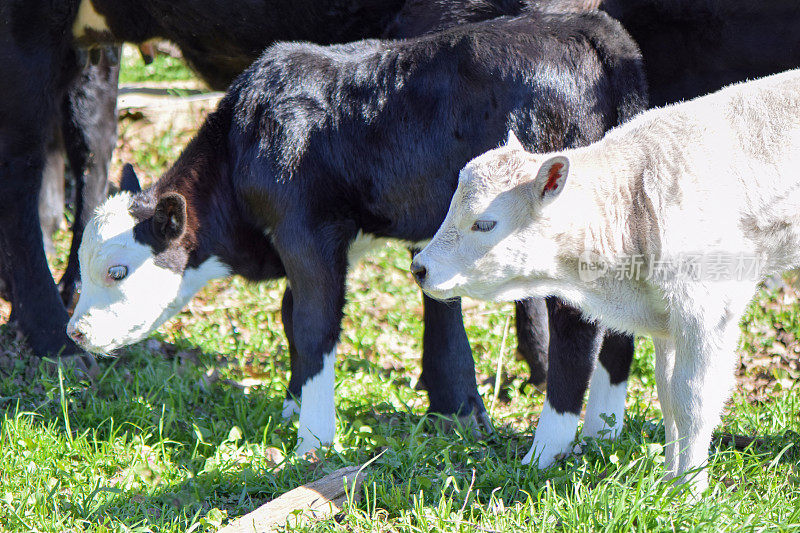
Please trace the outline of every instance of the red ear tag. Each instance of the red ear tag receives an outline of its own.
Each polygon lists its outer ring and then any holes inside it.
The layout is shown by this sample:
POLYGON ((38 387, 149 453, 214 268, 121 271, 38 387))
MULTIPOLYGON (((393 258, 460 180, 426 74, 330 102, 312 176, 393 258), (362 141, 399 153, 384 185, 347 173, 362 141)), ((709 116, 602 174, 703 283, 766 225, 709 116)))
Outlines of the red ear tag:
POLYGON ((564 165, 561 163, 554 163, 549 170, 548 179, 543 189, 543 194, 550 191, 555 190, 558 186, 557 180, 561 178, 562 176, 560 172, 564 165))

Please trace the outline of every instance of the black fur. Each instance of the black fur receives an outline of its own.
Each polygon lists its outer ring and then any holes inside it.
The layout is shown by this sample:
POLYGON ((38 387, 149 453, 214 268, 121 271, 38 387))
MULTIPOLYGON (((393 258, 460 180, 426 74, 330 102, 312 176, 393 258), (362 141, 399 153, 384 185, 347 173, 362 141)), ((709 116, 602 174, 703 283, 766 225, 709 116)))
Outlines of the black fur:
POLYGON ((602 8, 620 21, 640 46, 644 58, 652 105, 658 106, 692 98, 715 91, 730 83, 761 77, 800 66, 800 3, 795 0, 771 0, 764 2, 753 2, 749 0, 603 0, 602 8))
POLYGON ((123 167, 120 179, 120 190, 135 193, 141 192, 141 186, 133 168, 131 164, 127 163, 123 165, 123 167))
MULTIPOLYGON (((256 280, 286 273, 292 290, 284 299, 285 324, 294 362, 290 393, 294 393, 321 369, 322 358, 337 342, 343 305, 348 246, 359 232, 413 242, 430 239, 444 218, 461 169, 468 160, 500 143, 512 127, 529 150, 544 151, 590 143, 647 100, 638 51, 617 23, 603 14, 533 15, 516 19, 502 18, 403 41, 367 41, 328 47, 302 43, 274 45, 234 82, 225 98, 172 168, 153 187, 137 196, 133 213, 145 225, 160 197, 177 192, 187 198, 186 233, 170 246, 188 251, 188 269, 215 255, 236 272, 256 280)), ((471 357, 423 362, 425 382, 437 381, 429 390, 431 410, 444 413, 481 413, 484 407, 476 389, 471 357)), ((459 314, 448 312, 444 318, 452 335, 460 337, 459 350, 470 353, 459 314)), ((425 349, 438 350, 436 335, 425 336, 425 349)), ((141 241, 155 247, 153 240, 137 235, 141 241)), ((426 306, 426 314, 439 312, 426 306)))
POLYGON ((134 2, 121 2, 117 0, 93 0, 96 10, 106 18, 112 34, 94 37, 108 38, 118 41, 140 42, 156 37, 166 38, 178 44, 185 58, 212 88, 224 90, 234 78, 250 65, 266 46, 276 41, 310 40, 324 45, 380 36, 402 6, 405 0, 149 0, 134 2))
POLYGON ((600 351, 603 341, 602 331, 594 324, 584 320, 580 311, 554 298, 547 298, 548 315, 550 319, 550 345, 547 387, 547 400, 556 412, 561 413, 568 412, 579 416, 594 365, 594 356, 600 351))
POLYGON ((67 88, 79 71, 77 58, 69 40, 64 38, 69 22, 74 19, 77 7, 75 2, 51 2, 44 0, 0 1, 0 71, 7 82, 0 85, 0 275, 5 282, 7 295, 12 303, 12 319, 18 323, 35 352, 56 354, 65 347, 68 354, 79 350, 65 335, 67 315, 49 271, 42 245, 43 239, 38 217, 38 201, 45 155, 45 144, 51 135, 53 120, 67 88))

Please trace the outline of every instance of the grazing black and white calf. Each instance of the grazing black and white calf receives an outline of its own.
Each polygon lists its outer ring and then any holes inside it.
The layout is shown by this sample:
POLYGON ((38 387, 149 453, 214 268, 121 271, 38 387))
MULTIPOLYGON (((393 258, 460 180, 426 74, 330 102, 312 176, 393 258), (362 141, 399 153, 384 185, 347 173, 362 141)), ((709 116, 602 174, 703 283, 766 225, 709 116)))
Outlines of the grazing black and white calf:
MULTIPOLYGON (((439 298, 469 295, 491 300, 513 300, 521 297, 557 295, 582 309, 590 317, 617 330, 652 335, 655 344, 657 388, 666 427, 666 475, 684 478, 689 470, 706 464, 710 438, 732 386, 740 320, 761 279, 800 264, 800 70, 735 85, 692 101, 648 111, 587 147, 540 155, 529 154, 512 136, 508 145, 479 156, 465 167, 445 221, 430 243, 413 261, 422 289, 439 298)), ((694 475, 693 487, 700 492, 708 483, 704 469, 694 475)))
MULTIPOLYGON (((70 336, 88 349, 101 353, 141 339, 178 311, 206 281, 236 273, 254 281, 286 276, 292 289, 284 300, 284 323, 293 361, 289 392, 300 399, 300 452, 332 441, 334 434, 334 364, 345 293, 345 278, 351 256, 387 237, 418 244, 430 238, 445 216, 461 168, 470 158, 500 143, 509 127, 519 130, 528 149, 584 145, 646 105, 639 52, 615 20, 601 13, 578 15, 533 15, 514 19, 502 18, 403 41, 366 41, 327 47, 298 43, 271 46, 235 83, 172 168, 149 190, 110 198, 89 225, 79 252, 84 289, 68 328, 70 336)), ((427 383, 433 412, 486 415, 476 389, 473 362, 434 361, 438 381, 427 383)), ((460 318, 455 328, 467 344, 460 318)))

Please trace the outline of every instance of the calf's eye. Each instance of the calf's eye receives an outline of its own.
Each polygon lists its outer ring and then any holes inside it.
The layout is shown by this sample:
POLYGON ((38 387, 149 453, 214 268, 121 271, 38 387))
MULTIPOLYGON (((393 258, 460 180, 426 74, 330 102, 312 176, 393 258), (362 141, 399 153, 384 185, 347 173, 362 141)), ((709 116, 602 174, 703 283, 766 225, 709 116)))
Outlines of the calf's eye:
POLYGON ((128 273, 128 268, 122 265, 113 266, 109 267, 108 272, 108 277, 116 281, 120 281, 126 277, 128 273))
POLYGON ((496 225, 496 221, 484 220, 475 221, 471 228, 471 231, 488 232, 492 230, 496 225))

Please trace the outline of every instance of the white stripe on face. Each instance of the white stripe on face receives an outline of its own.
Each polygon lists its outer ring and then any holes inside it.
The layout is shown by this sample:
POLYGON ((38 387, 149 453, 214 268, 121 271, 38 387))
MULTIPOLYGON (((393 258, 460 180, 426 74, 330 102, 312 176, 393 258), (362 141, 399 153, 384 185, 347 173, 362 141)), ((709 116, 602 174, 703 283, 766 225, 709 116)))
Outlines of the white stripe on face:
POLYGON ((324 356, 322 370, 303 385, 301 391, 297 454, 301 456, 309 451, 319 448, 322 444, 331 444, 334 438, 335 430, 335 404, 334 397, 335 375, 336 345, 331 352, 324 356))
POLYGON ((229 269, 213 257, 206 261, 197 269, 189 269, 180 273, 156 265, 152 249, 134 240, 133 229, 136 221, 129 212, 132 197, 125 192, 106 200, 86 228, 79 252, 82 286, 79 300, 69 326, 82 334, 84 348, 94 352, 104 352, 139 341, 144 338, 183 307, 199 289, 211 279, 228 275, 229 269), (108 269, 115 266, 125 266, 128 273, 124 279, 117 281, 109 278, 108 269))
POLYGON ((538 422, 532 447, 522 460, 522 464, 533 464, 542 469, 546 468, 555 463, 558 459, 571 453, 572 447, 580 416, 568 412, 562 413, 557 413, 546 399, 544 406, 538 422))

